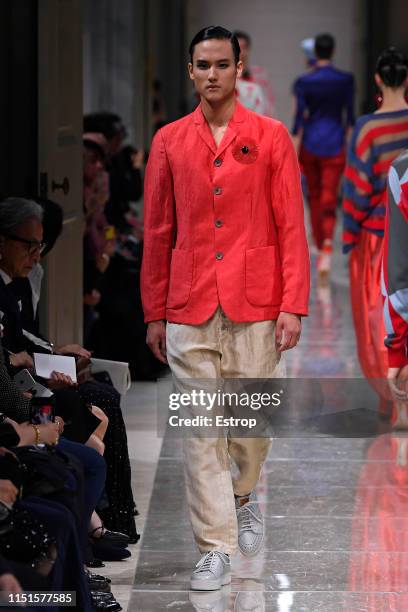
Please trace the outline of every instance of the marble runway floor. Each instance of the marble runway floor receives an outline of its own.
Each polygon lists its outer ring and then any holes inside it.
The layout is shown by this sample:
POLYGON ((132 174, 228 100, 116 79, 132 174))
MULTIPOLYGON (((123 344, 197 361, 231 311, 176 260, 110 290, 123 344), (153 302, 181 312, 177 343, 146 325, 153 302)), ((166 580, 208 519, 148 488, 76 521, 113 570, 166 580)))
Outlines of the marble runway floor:
MULTIPOLYGON (((247 612, 407 612, 408 605, 408 439, 403 432, 392 432, 372 410, 370 435, 359 435, 362 414, 356 422, 348 417, 349 437, 334 432, 300 437, 286 436, 274 440, 257 489, 259 502, 265 516, 266 532, 264 548, 256 558, 248 559, 238 556, 232 560, 232 584, 217 593, 189 592, 189 575, 199 557, 194 544, 189 524, 184 489, 181 441, 167 435, 162 441, 156 434, 155 384, 143 383, 134 385, 126 401, 125 413, 132 459, 134 492, 141 516, 138 524, 144 535, 136 547, 133 560, 117 569, 114 586, 125 608, 132 612, 180 611, 247 612)), ((337 255, 330 285, 313 289, 311 315, 305 322, 302 343, 288 355, 287 363, 290 377, 323 377, 344 380, 361 376, 357 361, 348 295, 345 261, 337 255)))

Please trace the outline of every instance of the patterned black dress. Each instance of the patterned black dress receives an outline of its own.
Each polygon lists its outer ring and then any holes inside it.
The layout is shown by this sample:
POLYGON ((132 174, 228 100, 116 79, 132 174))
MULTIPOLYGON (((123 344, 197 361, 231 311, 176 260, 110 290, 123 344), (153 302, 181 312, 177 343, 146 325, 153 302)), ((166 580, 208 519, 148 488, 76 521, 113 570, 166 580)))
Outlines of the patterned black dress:
POLYGON ((109 425, 104 439, 107 468, 106 490, 108 505, 103 508, 98 508, 98 513, 108 529, 127 533, 133 543, 139 539, 136 528, 135 521, 136 508, 131 487, 131 471, 128 450, 126 430, 120 405, 120 395, 113 386, 95 380, 91 380, 79 386, 79 392, 85 402, 95 404, 104 411, 109 420, 109 425))

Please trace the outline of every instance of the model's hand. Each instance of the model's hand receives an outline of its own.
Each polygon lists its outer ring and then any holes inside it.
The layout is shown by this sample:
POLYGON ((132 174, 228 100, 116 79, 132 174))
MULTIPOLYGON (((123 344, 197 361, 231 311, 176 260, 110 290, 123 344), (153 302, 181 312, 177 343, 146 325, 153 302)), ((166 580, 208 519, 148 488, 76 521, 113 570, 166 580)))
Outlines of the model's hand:
POLYGON ((299 156, 301 145, 301 137, 298 133, 297 135, 292 135, 292 142, 296 152, 299 156))
POLYGON ((299 342, 301 331, 301 320, 300 316, 292 313, 281 312, 278 317, 276 324, 276 342, 278 351, 281 352, 293 348, 299 342))
POLYGON ((166 325, 164 320, 161 320, 148 323, 146 342, 156 358, 163 363, 167 364, 166 349, 166 325))
POLYGON ((401 401, 408 401, 408 366, 405 366, 401 368, 394 367, 388 369, 387 378, 389 387, 394 400, 401 401))

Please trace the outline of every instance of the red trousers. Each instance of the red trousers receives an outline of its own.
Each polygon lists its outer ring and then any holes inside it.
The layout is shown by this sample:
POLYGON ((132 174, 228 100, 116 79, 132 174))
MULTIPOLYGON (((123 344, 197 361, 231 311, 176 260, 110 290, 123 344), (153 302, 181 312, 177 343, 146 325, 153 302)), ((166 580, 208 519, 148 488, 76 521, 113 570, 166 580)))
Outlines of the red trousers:
POLYGON ((325 240, 332 240, 335 228, 337 199, 339 184, 342 176, 345 164, 345 151, 335 156, 324 157, 315 155, 307 151, 302 147, 300 153, 300 161, 301 167, 307 182, 311 221, 313 235, 317 248, 321 250, 325 240))
POLYGON ((351 299, 353 319, 356 337, 357 351, 361 368, 370 385, 376 390, 380 398, 380 411, 387 411, 387 402, 391 399, 387 382, 388 362, 388 353, 384 344, 385 328, 383 313, 383 301, 381 293, 381 273, 383 246, 383 238, 362 230, 358 244, 351 250, 349 263, 351 299))

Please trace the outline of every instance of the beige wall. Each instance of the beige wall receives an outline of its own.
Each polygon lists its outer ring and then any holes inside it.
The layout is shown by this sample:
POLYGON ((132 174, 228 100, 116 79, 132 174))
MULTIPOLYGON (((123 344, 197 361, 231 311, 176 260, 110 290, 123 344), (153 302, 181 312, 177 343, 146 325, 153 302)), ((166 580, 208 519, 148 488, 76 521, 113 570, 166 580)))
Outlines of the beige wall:
MULTIPOLYGON (((356 76, 358 92, 363 92, 365 78, 363 64, 364 40, 363 0, 204 0, 187 0, 187 37, 189 41, 200 28, 210 25, 221 25, 229 29, 241 29, 247 31, 253 38, 252 63, 267 67, 275 93, 278 118, 290 126, 292 109, 290 97, 291 86, 296 76, 304 70, 304 59, 299 44, 302 39, 324 31, 329 31, 337 38, 338 48, 335 60, 338 67, 352 71, 356 76)), ((360 108, 357 102, 356 111, 360 108)))
POLYGON ((112 111, 121 116, 128 130, 130 142, 138 146, 143 145, 145 137, 146 106, 145 73, 145 0, 82 0, 83 10, 83 71, 84 113, 99 111, 112 111))

